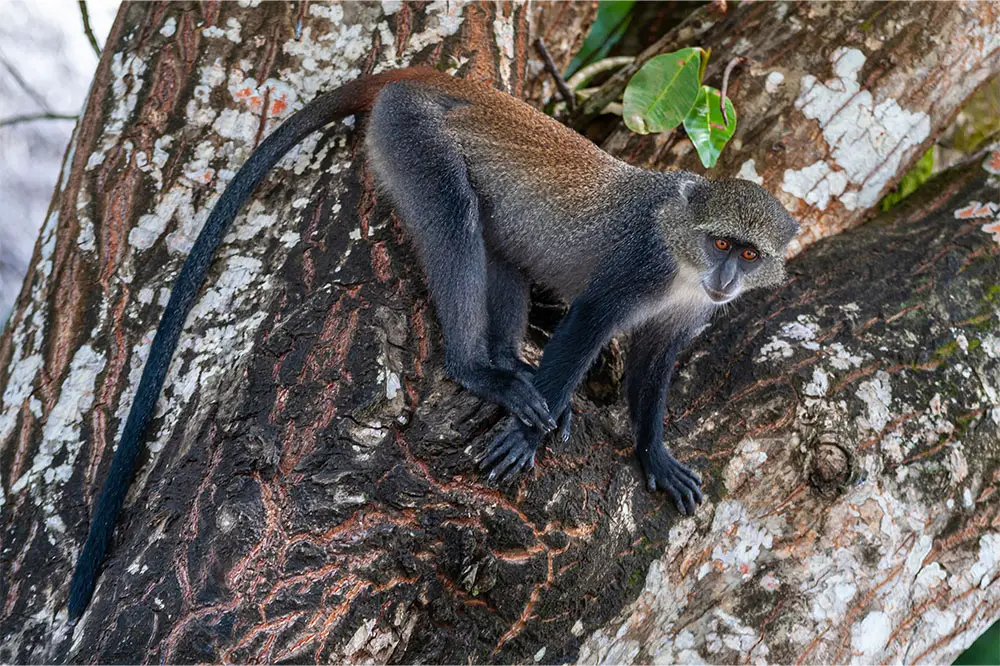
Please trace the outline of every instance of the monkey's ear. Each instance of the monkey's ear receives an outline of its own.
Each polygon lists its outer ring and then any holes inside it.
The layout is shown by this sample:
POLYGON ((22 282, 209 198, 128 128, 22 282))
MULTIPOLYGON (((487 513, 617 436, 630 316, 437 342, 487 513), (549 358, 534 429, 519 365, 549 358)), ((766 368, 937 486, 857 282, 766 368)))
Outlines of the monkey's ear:
POLYGON ((710 182, 703 178, 697 177, 683 179, 678 185, 679 195, 683 201, 684 205, 688 205, 702 203, 706 200, 710 182))

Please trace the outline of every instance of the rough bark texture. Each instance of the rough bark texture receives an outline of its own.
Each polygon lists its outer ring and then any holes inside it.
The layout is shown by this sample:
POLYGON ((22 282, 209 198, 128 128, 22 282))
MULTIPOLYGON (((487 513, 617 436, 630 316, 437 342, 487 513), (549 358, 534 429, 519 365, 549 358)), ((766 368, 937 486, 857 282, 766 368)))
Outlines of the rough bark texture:
POLYGON ((679 454, 707 476, 708 500, 694 519, 680 521, 667 501, 642 490, 623 408, 579 397, 572 441, 544 452, 534 475, 504 493, 481 484, 470 457, 495 431, 504 415, 444 380, 437 327, 413 253, 360 161, 357 132, 343 122, 310 139, 281 163, 234 225, 181 341, 139 473, 92 605, 74 631, 65 622, 66 585, 171 280, 221 190, 257 141, 306 99, 375 67, 437 62, 519 93, 531 35, 527 7, 484 4, 262 4, 254 9, 227 4, 134 4, 124 9, 111 36, 18 306, 0 343, 0 585, 0 660, 19 662, 361 661, 504 662, 669 658, 713 660, 945 659, 967 645, 998 611, 997 429, 1000 370, 998 248, 982 223, 954 221, 954 210, 998 198, 976 171, 957 174, 921 209, 808 252, 781 293, 742 301, 694 346, 681 368, 674 404, 679 454))
MULTIPOLYGON (((740 3, 724 15, 706 5, 663 39, 671 44, 666 50, 695 45, 713 49, 706 80, 720 86, 722 70, 732 57, 746 57, 750 64, 735 75, 730 91, 739 116, 737 132, 710 176, 740 176, 758 181, 778 196, 804 227, 791 251, 793 255, 812 242, 861 223, 880 199, 945 128, 966 100, 1000 68, 1000 6, 990 2, 904 2, 768 3, 740 3)), ((663 169, 672 167, 705 172, 692 146, 680 130, 668 134, 639 136, 621 126, 603 143, 604 148, 634 164, 663 169)))
MULTIPOLYGON (((749 297, 724 320, 704 334, 683 363, 672 401, 679 450, 710 469, 712 506, 671 527, 666 554, 651 563, 642 594, 613 621, 589 637, 579 655, 580 662, 637 663, 949 663, 1000 615, 1000 227, 990 210, 998 208, 998 181, 977 163, 928 184, 918 200, 871 225, 817 244, 791 264, 791 280, 778 294, 749 297)), ((1000 166, 1000 150, 990 157, 994 174, 1000 166)))

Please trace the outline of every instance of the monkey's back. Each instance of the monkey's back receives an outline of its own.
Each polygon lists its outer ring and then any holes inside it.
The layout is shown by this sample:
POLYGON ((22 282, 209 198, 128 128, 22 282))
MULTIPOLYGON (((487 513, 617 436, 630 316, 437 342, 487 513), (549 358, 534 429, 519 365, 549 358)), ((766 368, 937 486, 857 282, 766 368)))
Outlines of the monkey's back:
POLYGON ((621 202, 636 185, 635 178, 643 172, 610 156, 584 137, 518 99, 488 87, 455 79, 454 95, 470 102, 449 110, 443 120, 463 148, 470 179, 483 204, 484 232, 488 246, 528 273, 533 280, 570 299, 584 287, 597 264, 622 235, 629 232, 629 225, 642 222, 622 214, 621 202))
POLYGON ((438 152, 447 150, 447 143, 454 142, 462 156, 468 179, 479 201, 479 221, 488 248, 528 274, 534 280, 568 299, 577 295, 604 254, 635 226, 646 227, 654 214, 647 202, 653 195, 655 176, 615 159, 582 136, 520 100, 485 85, 436 73, 426 79, 393 83, 383 89, 373 109, 367 144, 372 167, 398 203, 401 192, 392 193, 392 160, 426 160, 428 147, 439 146, 438 152))

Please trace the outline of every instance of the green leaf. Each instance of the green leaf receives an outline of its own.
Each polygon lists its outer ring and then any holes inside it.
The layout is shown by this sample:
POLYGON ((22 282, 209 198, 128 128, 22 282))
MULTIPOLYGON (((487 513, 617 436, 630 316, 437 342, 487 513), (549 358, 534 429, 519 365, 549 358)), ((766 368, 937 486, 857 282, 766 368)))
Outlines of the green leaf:
POLYGON ((934 163, 934 148, 932 145, 912 168, 901 179, 896 189, 885 196, 881 202, 881 208, 883 212, 887 211, 918 189, 932 175, 934 163))
POLYGON ((721 93, 718 89, 708 86, 701 86, 696 103, 683 122, 686 131, 697 151, 702 163, 708 169, 715 165, 723 148, 735 132, 737 122, 736 111, 729 97, 725 99, 728 123, 724 124, 720 104, 721 93))
POLYGON ((658 56, 647 62, 630 80, 623 97, 623 118, 629 129, 640 134, 656 133, 671 130, 682 122, 692 109, 699 94, 700 48, 686 48, 675 52, 658 56))
POLYGON ((564 78, 568 79, 579 69, 590 63, 604 58, 610 50, 621 38, 629 25, 636 0, 600 0, 597 16, 580 50, 569 64, 564 74, 564 78))

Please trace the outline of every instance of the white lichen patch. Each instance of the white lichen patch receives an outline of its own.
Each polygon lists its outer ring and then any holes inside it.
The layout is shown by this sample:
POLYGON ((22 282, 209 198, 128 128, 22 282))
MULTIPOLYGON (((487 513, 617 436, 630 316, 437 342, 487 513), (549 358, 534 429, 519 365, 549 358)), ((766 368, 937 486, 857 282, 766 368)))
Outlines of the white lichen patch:
POLYGON ((112 105, 98 143, 100 147, 88 156, 86 170, 90 170, 103 163, 109 150, 119 144, 122 131, 134 112, 144 81, 143 75, 147 66, 145 61, 133 54, 115 53, 112 58, 111 71, 112 105))
POLYGON ((755 360, 758 362, 771 361, 777 361, 783 358, 789 358, 794 355, 794 351, 791 345, 786 340, 776 337, 761 347, 755 360))
POLYGON ((819 349, 819 344, 814 340, 820 329, 814 318, 807 315, 799 315, 795 321, 783 324, 778 334, 772 338, 761 347, 755 360, 759 362, 770 360, 778 360, 791 357, 794 353, 793 342, 804 349, 814 351, 819 349))
POLYGON ((629 488, 619 493, 619 501, 611 517, 611 529, 614 534, 634 534, 637 528, 635 523, 632 504, 632 499, 635 491, 639 488, 638 484, 633 482, 629 484, 629 488))
POLYGON ((439 42, 457 33, 463 22, 462 17, 467 0, 434 0, 426 8, 426 21, 424 31, 412 36, 404 53, 399 54, 402 59, 408 59, 431 44, 439 42))
POLYGON ((174 35, 176 31, 177 23, 176 19, 171 16, 166 19, 163 26, 159 32, 162 35, 166 37, 170 37, 174 35))
POLYGON ((811 381, 803 388, 803 394, 813 397, 823 397, 829 389, 829 375, 819 367, 814 367, 813 374, 811 381))
POLYGON ((515 57, 514 26, 512 20, 514 12, 510 11, 510 16, 505 16, 499 10, 497 17, 493 23, 495 41, 499 48, 499 52, 502 56, 501 65, 499 71, 504 89, 510 89, 510 76, 515 57))
POLYGON ((842 205, 849 210, 869 208, 877 202, 883 190, 898 170, 901 162, 930 135, 930 117, 922 111, 911 112, 901 107, 895 99, 888 97, 876 103, 870 91, 861 89, 859 76, 866 59, 860 49, 841 47, 832 53, 835 78, 822 82, 812 75, 802 76, 800 93, 794 104, 805 117, 818 121, 833 161, 819 161, 802 169, 785 171, 783 189, 822 210, 837 196, 842 205))
POLYGON ((192 212, 191 205, 192 194, 189 187, 181 185, 173 187, 169 192, 158 199, 154 212, 140 216, 138 222, 129 232, 128 241, 131 246, 138 250, 145 250, 150 248, 160 237, 176 211, 180 208, 183 213, 188 214, 192 212))
POLYGON ((861 566, 849 550, 839 547, 829 554, 820 553, 810 556, 804 564, 805 572, 812 572, 812 576, 807 576, 800 584, 801 592, 809 591, 811 618, 818 621, 836 621, 845 616, 850 605, 857 594, 858 588, 856 576, 861 566))
POLYGON ((3 410, 0 414, 0 441, 5 441, 12 433, 16 425, 19 413, 25 400, 32 394, 34 387, 34 381, 43 363, 41 354, 36 353, 21 359, 19 352, 23 350, 22 345, 16 345, 15 350, 15 357, 10 364, 11 372, 4 390, 2 404, 3 410))
POLYGON ((210 38, 226 38, 235 43, 241 43, 241 26, 235 17, 228 17, 225 29, 215 26, 209 26, 202 30, 203 35, 210 38))
POLYGON ((870 664, 877 660, 877 656, 884 650, 892 631, 892 626, 888 615, 880 611, 874 611, 866 615, 863 620, 852 629, 852 646, 856 653, 852 663, 870 664))
POLYGON ((226 81, 227 71, 221 59, 217 58, 212 64, 204 66, 200 69, 198 83, 194 88, 191 99, 185 110, 186 116, 190 124, 200 127, 211 123, 217 115, 217 111, 211 103, 210 99, 212 91, 226 81))
POLYGON ((778 91, 784 82, 785 77, 783 73, 779 71, 772 71, 767 76, 765 80, 765 90, 767 93, 772 95, 778 91))
POLYGON ((143 75, 147 67, 146 62, 132 53, 126 56, 121 53, 116 53, 112 58, 112 84, 113 96, 117 101, 110 114, 104 130, 105 139, 110 134, 119 135, 134 111, 138 100, 138 96, 144 82, 143 75))
POLYGON ((767 461, 768 455, 760 448, 760 442, 752 438, 748 438, 738 444, 734 455, 726 467, 724 479, 727 490, 733 492, 746 481, 760 479, 762 475, 762 466, 767 461))
POLYGON ((833 353, 828 359, 829 364, 835 369, 840 370, 847 370, 860 367, 864 361, 864 358, 847 351, 843 344, 838 342, 829 345, 829 350, 833 353))
MULTIPOLYGON (((17 493, 29 486, 51 486, 64 484, 71 475, 76 456, 83 444, 81 432, 85 415, 89 414, 94 400, 98 376, 103 372, 106 362, 106 356, 89 345, 83 345, 75 353, 68 372, 60 388, 59 398, 47 416, 42 432, 41 442, 32 459, 30 468, 12 485, 11 491, 17 493)), ((44 498, 43 505, 54 506, 54 497, 52 491, 37 487, 36 496, 44 498)))
POLYGON ((767 528, 750 517, 742 503, 734 501, 726 501, 718 505, 713 519, 712 530, 720 535, 711 553, 711 559, 715 570, 732 579, 748 580, 756 570, 756 562, 763 550, 768 550, 772 547, 773 535, 767 528))
POLYGON ((884 428, 891 418, 891 407, 892 399, 890 378, 887 372, 879 371, 874 379, 862 382, 855 394, 865 405, 867 414, 857 417, 856 422, 861 429, 866 429, 878 432, 884 428))
POLYGON ((848 180, 844 172, 833 170, 827 162, 820 160, 800 170, 788 169, 784 172, 783 190, 805 201, 819 210, 825 210, 831 200, 843 194, 848 184, 848 180))
POLYGON ((742 165, 736 177, 753 182, 759 185, 763 185, 763 179, 756 171, 754 159, 747 159, 742 165))
POLYGON ((258 201, 254 201, 250 204, 249 209, 240 224, 234 226, 227 235, 223 242, 230 242, 234 240, 246 241, 256 237, 262 230, 273 228, 277 223, 277 214, 267 212, 263 204, 258 201))

